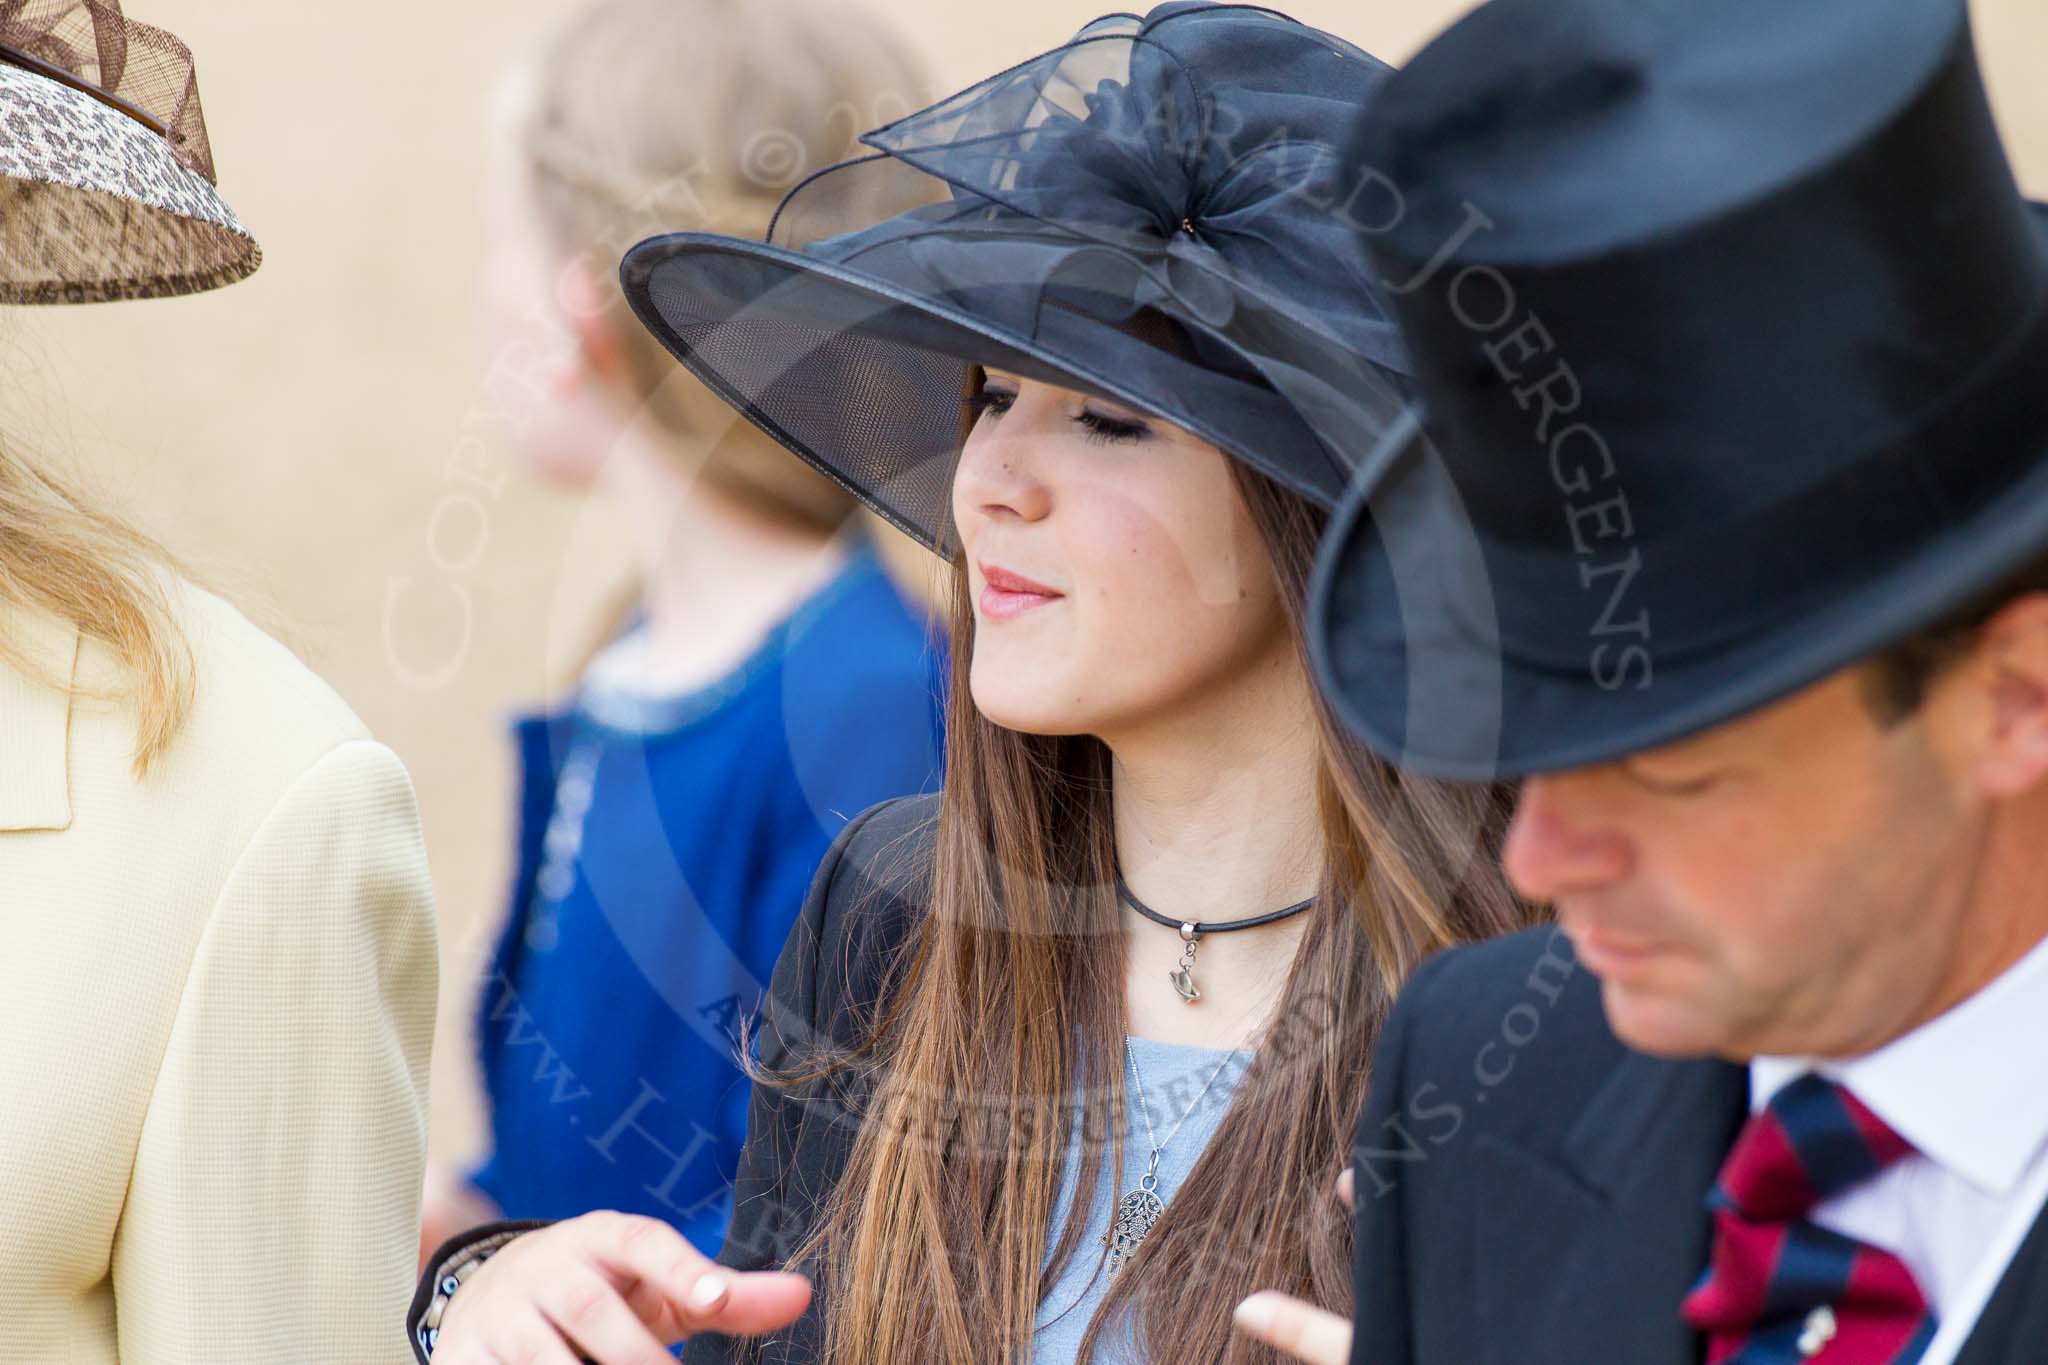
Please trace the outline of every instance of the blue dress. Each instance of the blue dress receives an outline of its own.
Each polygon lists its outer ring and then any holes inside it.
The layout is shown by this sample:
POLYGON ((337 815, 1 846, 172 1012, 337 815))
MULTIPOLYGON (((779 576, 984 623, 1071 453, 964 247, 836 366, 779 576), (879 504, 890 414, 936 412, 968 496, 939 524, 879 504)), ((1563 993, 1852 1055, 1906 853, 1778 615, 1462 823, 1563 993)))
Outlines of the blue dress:
POLYGON ((587 682, 567 710, 518 719, 520 838, 510 917, 480 989, 476 1027, 493 1150, 471 1179, 512 1218, 563 1218, 606 1207, 666 1218, 708 1256, 718 1252, 730 1214, 730 1194, 746 1124, 748 1084, 734 1060, 737 1022, 756 1007, 827 844, 850 817, 887 797, 936 789, 940 778, 943 651, 862 538, 840 573, 772 630, 757 649, 720 681, 682 696, 615 695, 587 682))

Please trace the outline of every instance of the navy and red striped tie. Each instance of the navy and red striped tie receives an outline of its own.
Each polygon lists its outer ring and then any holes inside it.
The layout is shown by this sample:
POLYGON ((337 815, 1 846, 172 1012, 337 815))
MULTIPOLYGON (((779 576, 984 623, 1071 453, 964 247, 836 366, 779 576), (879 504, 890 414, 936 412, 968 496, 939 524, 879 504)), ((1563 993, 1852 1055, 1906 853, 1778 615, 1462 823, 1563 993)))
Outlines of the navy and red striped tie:
POLYGON ((1813 1224, 1809 1217, 1819 1203, 1870 1179, 1914 1149, 1843 1087, 1813 1073, 1788 1084, 1743 1129, 1707 1202, 1716 1226, 1711 1264, 1683 1303, 1683 1317, 1708 1337, 1708 1365, 1913 1365, 1935 1333, 1935 1318, 1908 1268, 1894 1254, 1813 1224))

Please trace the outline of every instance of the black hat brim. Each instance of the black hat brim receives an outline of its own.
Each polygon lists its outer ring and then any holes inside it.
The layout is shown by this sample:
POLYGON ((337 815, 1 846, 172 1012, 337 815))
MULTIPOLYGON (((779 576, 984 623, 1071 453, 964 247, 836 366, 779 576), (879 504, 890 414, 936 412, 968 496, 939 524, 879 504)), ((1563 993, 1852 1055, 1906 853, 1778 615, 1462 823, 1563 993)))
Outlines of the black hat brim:
MULTIPOLYGON (((1587 639, 1581 667, 1518 660, 1502 648, 1492 585, 1503 566, 1462 510, 1457 493, 1418 422, 1399 425, 1361 465, 1327 532, 1311 584, 1308 623, 1313 671, 1339 717, 1378 754, 1413 772, 1455 780, 1479 781, 1527 776, 1596 764, 1682 740, 1788 697, 1970 606, 2048 553, 2048 431, 2019 434, 2036 442, 2030 471, 1976 511, 1916 545, 1914 551, 1804 605, 1797 613, 1703 651, 1669 659, 1648 639, 1638 659, 1625 658, 1626 641, 1587 639)), ((2048 253, 2048 207, 2032 205, 2044 255, 2048 253)), ((2030 372, 2010 382, 2042 382, 2030 372)))
POLYGON ((1204 358, 1167 348, 1081 310, 1036 306, 1030 335, 989 319, 1014 313, 1036 283, 1005 284, 996 270, 987 283, 955 288, 937 280, 891 278, 775 245, 715 234, 676 232, 637 243, 621 262, 621 286, 638 319, 680 362, 755 425, 924 545, 943 554, 954 548, 949 488, 962 437, 962 384, 966 364, 979 364, 1100 396, 1173 423, 1324 507, 1333 507, 1349 475, 1297 409, 1274 390, 1204 358))

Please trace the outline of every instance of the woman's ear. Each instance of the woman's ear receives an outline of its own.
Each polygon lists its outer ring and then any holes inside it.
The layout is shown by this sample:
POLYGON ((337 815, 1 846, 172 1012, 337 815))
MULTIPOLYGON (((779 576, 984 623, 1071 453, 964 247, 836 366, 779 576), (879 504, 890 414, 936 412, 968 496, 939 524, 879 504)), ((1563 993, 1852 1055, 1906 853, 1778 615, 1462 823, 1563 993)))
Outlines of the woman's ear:
POLYGON ((2016 798, 2048 783, 2048 593, 2031 593, 2014 600, 1986 625, 1978 649, 1989 694, 1990 732, 1984 736, 1976 767, 1980 789, 1991 799, 2016 798))

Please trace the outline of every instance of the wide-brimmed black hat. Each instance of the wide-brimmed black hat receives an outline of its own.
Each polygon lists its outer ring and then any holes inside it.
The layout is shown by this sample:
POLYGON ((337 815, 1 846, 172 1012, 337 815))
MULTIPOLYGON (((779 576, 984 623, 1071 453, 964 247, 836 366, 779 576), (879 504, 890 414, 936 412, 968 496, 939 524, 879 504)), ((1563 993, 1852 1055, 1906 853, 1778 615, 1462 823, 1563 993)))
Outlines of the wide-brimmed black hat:
POLYGON ((2020 196, 1992 121, 1962 0, 1496 0, 1451 28, 1388 85, 1354 152, 1399 188, 1406 214, 1372 241, 1415 361, 1421 416, 1368 457, 1326 541, 1311 599, 1318 678, 1357 732, 1382 754, 1429 774, 1475 778, 1577 767, 1679 739, 1781 698, 1976 602, 2048 548, 2048 217, 2020 196))
POLYGON ((1176 3, 1096 21, 1069 43, 860 138, 876 154, 814 174, 789 192, 765 242, 703 233, 668 234, 636 245, 622 263, 623 288, 640 320, 696 375, 764 430, 934 550, 953 549, 950 483, 962 440, 967 365, 985 364, 1112 399, 1179 425, 1325 507, 1334 505, 1356 462, 1403 407, 1403 350, 1357 226, 1386 213, 1384 185, 1352 180, 1343 151, 1389 68, 1357 48, 1270 10, 1247 6, 1176 3), (875 203, 903 204, 903 177, 925 180, 935 202, 876 221, 875 203))

